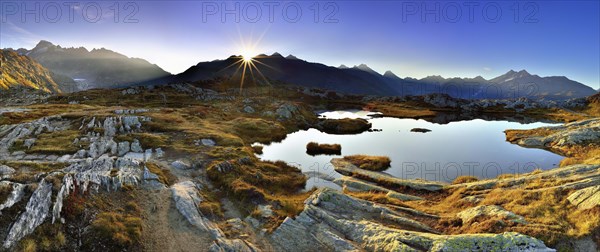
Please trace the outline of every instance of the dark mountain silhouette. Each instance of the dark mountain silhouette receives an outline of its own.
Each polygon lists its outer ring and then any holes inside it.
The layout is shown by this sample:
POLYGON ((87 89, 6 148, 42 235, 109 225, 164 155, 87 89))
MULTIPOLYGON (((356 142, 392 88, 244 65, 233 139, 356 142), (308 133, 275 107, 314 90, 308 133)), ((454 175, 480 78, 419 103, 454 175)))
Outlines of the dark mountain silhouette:
MULTIPOLYGON (((419 80, 412 78, 401 78, 389 71, 381 75, 366 65, 362 64, 351 68, 344 65, 333 67, 305 61, 292 56, 282 57, 278 52, 270 56, 260 55, 254 59, 256 66, 267 79, 280 81, 307 87, 325 89, 354 94, 387 95, 420 95, 434 93, 445 93, 457 98, 474 99, 489 98, 493 99, 526 97, 530 98, 563 99, 585 97, 597 93, 593 89, 580 83, 564 77, 542 77, 530 74, 524 70, 517 72, 511 70, 505 74, 492 79, 487 80, 480 76, 473 78, 444 78, 440 76, 429 76, 419 80)), ((232 56, 227 59, 208 62, 201 62, 171 79, 176 82, 205 80, 220 77, 227 78, 233 76, 237 69, 236 62, 240 60, 240 56, 232 56)), ((259 75, 254 72, 255 78, 259 75)), ((242 72, 238 71, 238 75, 242 72)))
POLYGON ((55 73, 67 76, 85 84, 87 88, 97 87, 100 88, 106 88, 150 82, 156 79, 163 78, 172 75, 156 65, 150 63, 145 60, 136 58, 130 58, 121 54, 102 48, 89 51, 83 47, 75 48, 64 48, 47 41, 40 41, 33 49, 29 50, 21 48, 16 50, 17 53, 31 57, 45 67, 55 73))
MULTIPOLYGON (((343 69, 332 67, 317 63, 311 63, 306 61, 288 57, 284 58, 278 54, 274 54, 270 56, 262 55, 258 56, 255 60, 261 63, 255 63, 256 66, 265 77, 270 80, 275 80, 302 86, 332 90, 349 93, 362 94, 395 95, 397 91, 386 83, 382 75, 363 70, 358 67, 343 69)), ((240 60, 240 56, 232 56, 224 60, 219 60, 208 62, 201 62, 175 77, 174 81, 194 81, 210 79, 218 77, 229 77, 235 74, 237 68, 236 62, 240 60)), ((263 80, 255 70, 254 71, 255 79, 263 80)))

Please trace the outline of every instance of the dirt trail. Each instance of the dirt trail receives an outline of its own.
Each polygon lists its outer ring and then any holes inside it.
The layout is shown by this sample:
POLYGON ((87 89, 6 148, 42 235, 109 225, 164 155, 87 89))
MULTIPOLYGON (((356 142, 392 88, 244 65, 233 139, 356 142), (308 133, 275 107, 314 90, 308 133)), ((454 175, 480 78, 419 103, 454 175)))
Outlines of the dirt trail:
POLYGON ((207 251, 212 241, 212 239, 209 233, 204 233, 191 225, 179 212, 175 207, 174 203, 171 196, 170 188, 166 188, 159 191, 153 190, 144 190, 142 197, 146 199, 140 199, 139 202, 145 202, 141 206, 144 211, 144 218, 143 243, 145 251, 207 251))

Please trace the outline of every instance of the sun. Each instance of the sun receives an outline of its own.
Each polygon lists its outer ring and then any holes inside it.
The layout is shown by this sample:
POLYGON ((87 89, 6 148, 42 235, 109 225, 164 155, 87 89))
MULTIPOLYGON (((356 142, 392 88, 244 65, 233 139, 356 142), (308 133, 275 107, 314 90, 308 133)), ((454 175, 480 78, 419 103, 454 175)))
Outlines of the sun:
POLYGON ((245 62, 249 62, 252 61, 253 56, 252 55, 250 52, 245 52, 243 53, 242 54, 242 58, 245 62))

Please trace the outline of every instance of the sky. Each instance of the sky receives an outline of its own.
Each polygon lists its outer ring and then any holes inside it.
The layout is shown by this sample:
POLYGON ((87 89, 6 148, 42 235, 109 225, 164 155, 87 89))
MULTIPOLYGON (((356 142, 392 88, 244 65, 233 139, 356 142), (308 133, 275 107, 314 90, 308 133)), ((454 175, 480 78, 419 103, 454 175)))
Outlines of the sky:
POLYGON ((0 48, 32 48, 42 39, 64 47, 106 48, 131 57, 143 58, 174 74, 179 73, 200 62, 226 58, 231 55, 270 53, 292 54, 302 59, 333 66, 366 64, 380 73, 390 70, 400 77, 422 78, 431 75, 440 75, 444 77, 474 77, 479 75, 487 79, 503 74, 509 70, 525 70, 541 76, 566 76, 596 89, 600 88, 600 1, 451 1, 313 1, 309 0, 277 2, 245 1, 164 1, 158 0, 136 1, 7 1, 0 2, 0 48))

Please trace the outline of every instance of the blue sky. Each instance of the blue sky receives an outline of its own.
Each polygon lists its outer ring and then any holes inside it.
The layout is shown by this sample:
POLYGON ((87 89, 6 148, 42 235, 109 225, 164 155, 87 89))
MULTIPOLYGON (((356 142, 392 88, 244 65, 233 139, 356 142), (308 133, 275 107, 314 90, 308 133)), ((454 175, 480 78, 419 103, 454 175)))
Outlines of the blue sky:
POLYGON ((597 89, 600 88, 600 1, 507 1, 485 2, 461 1, 342 1, 338 2, 310 1, 267 2, 251 1, 218 2, 214 1, 140 1, 136 2, 118 1, 86 2, 74 0, 70 3, 39 1, 3 1, 0 5, 2 17, 0 47, 32 48, 41 38, 66 47, 83 46, 89 49, 104 47, 132 57, 143 58, 173 73, 178 73, 199 62, 225 58, 232 54, 280 52, 285 55, 291 54, 306 60, 336 66, 343 64, 350 66, 364 63, 381 73, 389 69, 401 77, 422 77, 437 74, 447 77, 473 77, 480 75, 488 79, 502 74, 511 69, 518 70, 524 69, 542 76, 563 75, 597 89))

